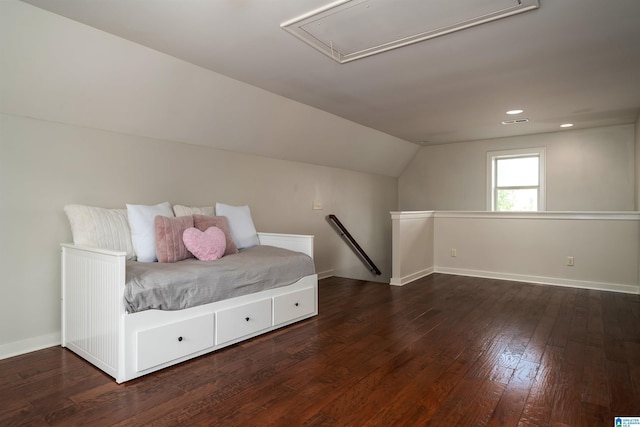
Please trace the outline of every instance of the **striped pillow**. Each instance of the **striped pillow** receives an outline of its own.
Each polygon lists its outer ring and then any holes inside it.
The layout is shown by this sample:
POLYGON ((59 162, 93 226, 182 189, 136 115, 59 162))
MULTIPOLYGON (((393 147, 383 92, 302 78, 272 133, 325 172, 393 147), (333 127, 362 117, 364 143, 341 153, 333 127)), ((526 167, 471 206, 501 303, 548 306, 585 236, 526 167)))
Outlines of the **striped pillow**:
POLYGON ((136 260, 136 255, 132 244, 126 209, 109 209, 73 204, 64 206, 64 210, 70 223, 74 244, 110 250, 127 252, 127 259, 132 260, 136 260))
POLYGON ((163 263, 171 263, 194 257, 187 248, 183 240, 183 234, 186 229, 194 227, 194 221, 192 216, 168 217, 158 215, 154 219, 156 251, 158 262, 163 263))

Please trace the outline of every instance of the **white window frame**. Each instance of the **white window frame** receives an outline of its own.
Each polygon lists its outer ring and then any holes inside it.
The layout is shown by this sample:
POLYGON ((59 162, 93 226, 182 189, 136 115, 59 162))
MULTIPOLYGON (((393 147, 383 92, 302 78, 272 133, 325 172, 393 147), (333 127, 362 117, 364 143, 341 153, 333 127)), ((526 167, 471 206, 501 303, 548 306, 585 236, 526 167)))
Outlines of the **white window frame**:
MULTIPOLYGON (((537 187, 538 191, 538 211, 546 211, 546 174, 545 159, 546 151, 544 147, 509 150, 493 151, 487 152, 487 197, 486 201, 487 211, 496 211, 495 207, 496 193, 496 160, 499 159, 525 157, 536 156, 539 158, 538 167, 539 182, 537 187)), ((533 187, 525 187, 528 188, 535 188, 533 187)))

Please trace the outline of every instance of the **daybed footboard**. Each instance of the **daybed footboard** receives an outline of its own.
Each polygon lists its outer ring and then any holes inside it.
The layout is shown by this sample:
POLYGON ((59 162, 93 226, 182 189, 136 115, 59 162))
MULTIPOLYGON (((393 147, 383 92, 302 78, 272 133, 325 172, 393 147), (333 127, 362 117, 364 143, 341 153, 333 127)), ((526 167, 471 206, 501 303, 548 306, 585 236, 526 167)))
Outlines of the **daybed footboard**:
MULTIPOLYGON (((161 369, 313 316, 318 313, 317 292, 317 275, 306 276, 294 284, 178 311, 148 310, 130 314, 125 312, 123 301, 126 261, 126 253, 62 244, 62 344, 113 377, 120 383, 161 369)), ((285 248, 313 255, 313 236, 285 235, 258 233, 261 244, 285 248)))
POLYGON ((72 350, 110 375, 117 377, 119 368, 125 364, 122 357, 123 339, 123 326, 125 310, 122 298, 125 280, 126 253, 65 244, 62 244, 62 298, 61 302, 62 322, 62 346, 72 350))

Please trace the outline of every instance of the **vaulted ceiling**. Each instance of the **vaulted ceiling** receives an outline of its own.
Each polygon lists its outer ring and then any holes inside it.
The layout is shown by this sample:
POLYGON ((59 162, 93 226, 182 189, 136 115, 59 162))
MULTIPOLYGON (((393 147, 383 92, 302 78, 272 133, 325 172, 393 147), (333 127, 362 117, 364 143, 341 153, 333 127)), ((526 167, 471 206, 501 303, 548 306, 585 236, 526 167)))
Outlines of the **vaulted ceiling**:
MULTIPOLYGON (((415 143, 434 144, 556 131, 562 123, 574 123, 574 129, 633 123, 640 112, 640 0, 541 0, 538 9, 344 64, 337 63, 279 28, 282 23, 328 4, 328 0, 265 1, 257 0, 23 0, 28 3, 241 81, 415 143), (516 107, 525 111, 517 117, 530 119, 528 123, 504 125, 500 121, 514 119, 504 113, 516 107)), ((428 0, 436 11, 451 0, 428 0)))

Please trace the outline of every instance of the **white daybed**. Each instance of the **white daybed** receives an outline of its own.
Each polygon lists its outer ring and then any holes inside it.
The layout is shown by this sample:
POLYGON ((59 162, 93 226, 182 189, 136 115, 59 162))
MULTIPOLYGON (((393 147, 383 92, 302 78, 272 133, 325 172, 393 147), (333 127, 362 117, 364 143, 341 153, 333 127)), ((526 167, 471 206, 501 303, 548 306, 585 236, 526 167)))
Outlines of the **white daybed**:
MULTIPOLYGON (((316 315, 318 311, 317 290, 317 274, 305 276, 293 284, 181 310, 169 311, 152 309, 128 314, 122 301, 125 285, 126 252, 106 250, 71 244, 62 244, 62 344, 113 377, 121 383, 316 315)), ((313 257, 313 236, 264 233, 257 233, 260 244, 301 252, 313 257)))

